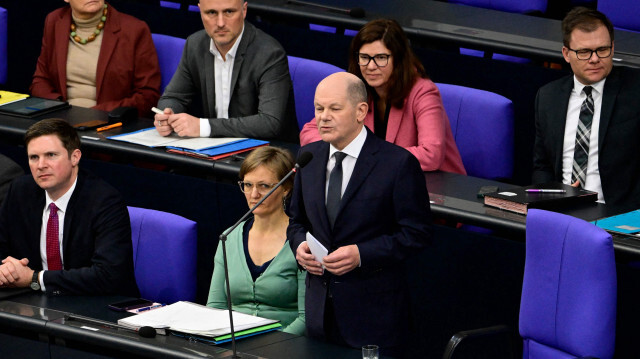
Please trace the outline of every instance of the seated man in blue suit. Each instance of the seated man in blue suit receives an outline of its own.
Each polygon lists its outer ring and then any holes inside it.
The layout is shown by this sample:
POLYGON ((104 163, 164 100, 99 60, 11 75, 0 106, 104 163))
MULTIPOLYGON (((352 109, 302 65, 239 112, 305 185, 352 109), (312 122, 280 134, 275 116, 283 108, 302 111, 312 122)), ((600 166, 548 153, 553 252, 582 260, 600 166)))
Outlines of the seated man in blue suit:
POLYGON ((96 177, 79 169, 80 143, 76 130, 61 119, 47 119, 32 125, 25 134, 25 142, 32 176, 24 176, 14 180, 0 209, 0 287, 27 287, 53 295, 81 294, 86 295, 117 294, 139 296, 134 276, 130 221, 126 207, 121 196, 115 189, 96 177))
POLYGON ((350 73, 331 74, 318 85, 314 100, 316 121, 322 140, 303 147, 300 152, 312 152, 314 159, 296 175, 290 210, 291 219, 287 234, 299 265, 308 271, 305 305, 307 331, 309 336, 358 348, 366 344, 380 345, 383 354, 402 354, 402 341, 408 328, 408 301, 402 261, 410 254, 425 246, 430 240, 431 235, 429 202, 424 175, 416 158, 406 150, 376 137, 362 124, 368 109, 366 88, 360 79, 350 73), (308 231, 329 250, 329 254, 323 258, 315 258, 305 240, 308 231))

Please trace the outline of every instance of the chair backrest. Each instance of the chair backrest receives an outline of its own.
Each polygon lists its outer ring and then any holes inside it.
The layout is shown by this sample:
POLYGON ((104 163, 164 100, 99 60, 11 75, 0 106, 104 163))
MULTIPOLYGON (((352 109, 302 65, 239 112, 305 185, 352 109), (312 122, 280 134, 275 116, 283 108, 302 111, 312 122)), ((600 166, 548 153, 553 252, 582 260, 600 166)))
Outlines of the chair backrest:
POLYGON ((180 61, 186 40, 185 39, 166 35, 153 33, 152 37, 158 57, 161 74, 161 87, 160 92, 163 93, 165 88, 171 80, 180 61))
POLYGON ((617 285, 614 253, 611 235, 594 225, 573 217, 548 211, 532 209, 527 214, 526 235, 526 254, 519 323, 519 329, 524 341, 524 358, 553 358, 596 357, 603 359, 612 358, 615 344, 616 300, 617 285))
POLYGON ((195 222, 173 214, 154 210, 132 207, 128 207, 131 222, 135 277, 142 297, 151 300, 164 303, 171 303, 182 300, 194 302, 196 294, 197 236, 197 226, 195 222))
POLYGON ((293 85, 296 113, 299 129, 302 129, 303 125, 311 120, 314 116, 314 106, 313 102, 316 88, 319 82, 329 75, 338 72, 344 71, 343 69, 327 63, 292 56, 288 56, 289 70, 293 85))
POLYGON ((608 17, 616 28, 638 32, 640 31, 640 18, 637 16, 640 11, 640 2, 627 0, 597 0, 597 9, 608 17))
POLYGON ((533 13, 538 12, 542 13, 546 12, 547 6, 547 0, 449 0, 448 2, 496 10, 515 13, 533 13))
POLYGON ((444 107, 450 122, 452 132, 466 170, 469 175, 488 179, 509 178, 513 175, 514 139, 514 117, 512 101, 500 95, 491 92, 455 85, 436 83, 440 91, 444 107))
POLYGON ((8 72, 8 49, 7 45, 8 41, 8 33, 7 35, 8 27, 8 13, 6 9, 0 7, 0 84, 5 84, 7 80, 8 72))

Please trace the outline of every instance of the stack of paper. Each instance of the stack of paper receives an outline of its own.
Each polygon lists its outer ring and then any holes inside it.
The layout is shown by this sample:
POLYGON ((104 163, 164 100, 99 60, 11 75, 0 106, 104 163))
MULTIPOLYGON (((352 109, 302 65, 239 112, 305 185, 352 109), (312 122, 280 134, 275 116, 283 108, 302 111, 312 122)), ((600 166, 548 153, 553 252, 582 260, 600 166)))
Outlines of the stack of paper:
POLYGON ((24 94, 7 91, 0 91, 0 105, 6 104, 14 102, 25 99, 26 98, 30 96, 28 94, 24 94))
POLYGON ((178 153, 200 158, 204 158, 214 160, 251 150, 257 147, 268 145, 268 141, 259 140, 247 138, 183 138, 174 133, 166 137, 159 135, 155 128, 149 128, 138 131, 109 137, 107 139, 122 141, 152 147, 166 147, 169 152, 178 153))
MULTIPOLYGON (((216 309, 189 302, 180 301, 167 306, 122 319, 118 320, 119 325, 136 330, 144 326, 150 326, 156 328, 165 328, 176 332, 210 338, 219 343, 230 339, 229 314, 227 310, 216 309)), ((235 332, 237 338, 279 329, 281 325, 278 321, 240 313, 233 312, 235 332)))

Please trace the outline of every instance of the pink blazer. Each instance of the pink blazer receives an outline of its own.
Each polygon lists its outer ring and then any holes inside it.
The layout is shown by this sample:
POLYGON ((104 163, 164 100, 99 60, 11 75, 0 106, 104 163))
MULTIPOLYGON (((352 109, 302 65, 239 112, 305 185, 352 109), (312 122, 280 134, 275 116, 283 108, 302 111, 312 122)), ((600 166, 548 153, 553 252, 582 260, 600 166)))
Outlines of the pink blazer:
MULTIPOLYGON (((106 24, 101 35, 103 37, 97 66, 96 81, 97 104, 94 108, 106 111, 123 106, 137 107, 140 115, 150 114, 151 107, 156 105, 160 95, 159 91, 161 80, 158 59, 149 28, 144 22, 133 17, 119 12, 109 5, 106 24)), ((67 6, 49 13, 45 21, 41 53, 39 57, 30 90, 32 95, 51 99, 60 98, 67 100, 66 71, 71 19, 71 8, 67 6)))
MULTIPOLYGON (((405 100, 403 108, 399 109, 394 107, 390 108, 386 136, 386 140, 410 151, 419 161, 423 171, 433 171, 438 170, 462 174, 466 174, 460 155, 453 137, 449 121, 443 106, 439 90, 431 80, 419 78, 416 82, 408 96, 405 100)), ((304 125, 300 135, 301 146, 321 139, 317 129, 316 121, 313 119, 304 125)), ((375 133, 373 107, 371 102, 364 124, 375 133)))

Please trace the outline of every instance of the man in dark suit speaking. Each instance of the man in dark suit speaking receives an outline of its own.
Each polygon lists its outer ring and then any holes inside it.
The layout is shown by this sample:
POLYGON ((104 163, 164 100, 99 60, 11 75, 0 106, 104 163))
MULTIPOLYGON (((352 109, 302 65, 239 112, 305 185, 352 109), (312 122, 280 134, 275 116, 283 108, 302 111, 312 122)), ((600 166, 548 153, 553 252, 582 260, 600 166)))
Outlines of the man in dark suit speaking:
POLYGON ((614 32, 612 24, 605 15, 595 10, 579 7, 569 12, 563 21, 563 56, 571 67, 573 74, 546 85, 539 90, 536 100, 536 135, 535 139, 533 183, 558 181, 598 192, 598 200, 614 207, 628 210, 640 208, 640 140, 640 107, 637 102, 640 95, 640 70, 613 65, 614 47, 614 32))
POLYGON ((300 266, 307 270, 305 310, 308 335, 336 343, 356 347, 368 344, 378 344, 386 354, 398 354, 402 349, 402 339, 407 332, 408 320, 408 304, 402 260, 429 242, 431 234, 429 204, 424 175, 416 158, 410 153, 402 148, 377 138, 362 124, 368 109, 366 88, 360 79, 350 73, 336 73, 324 79, 317 87, 314 101, 316 120, 322 140, 303 147, 300 151, 313 153, 313 160, 296 175, 290 209, 291 218, 287 233, 293 251, 300 266), (307 231, 328 249, 329 255, 315 259, 306 240, 307 231))
POLYGON ((49 295, 82 294, 86 295, 117 294, 139 296, 134 276, 130 222, 126 207, 119 193, 100 179, 80 169, 78 165, 81 157, 80 142, 75 129, 61 119, 47 119, 32 125, 25 134, 25 142, 32 176, 23 176, 13 182, 5 200, 0 208, 0 287, 30 287, 37 291, 44 291, 49 295))

